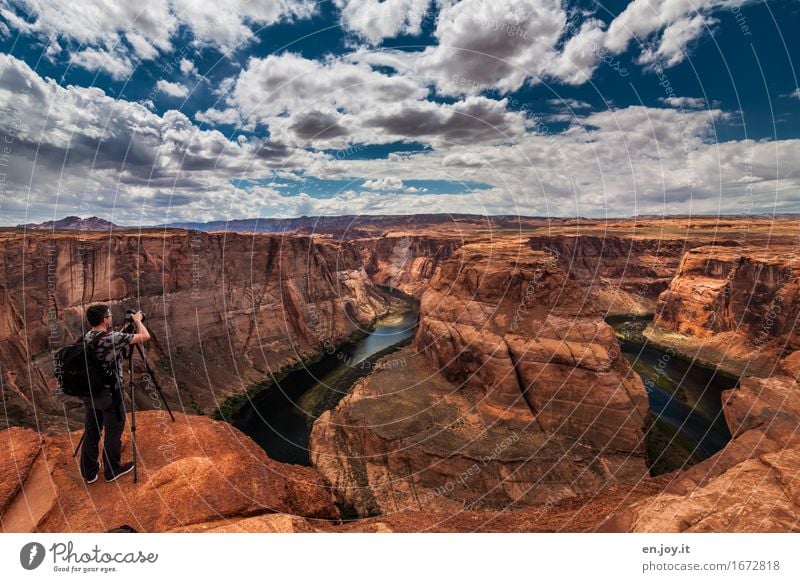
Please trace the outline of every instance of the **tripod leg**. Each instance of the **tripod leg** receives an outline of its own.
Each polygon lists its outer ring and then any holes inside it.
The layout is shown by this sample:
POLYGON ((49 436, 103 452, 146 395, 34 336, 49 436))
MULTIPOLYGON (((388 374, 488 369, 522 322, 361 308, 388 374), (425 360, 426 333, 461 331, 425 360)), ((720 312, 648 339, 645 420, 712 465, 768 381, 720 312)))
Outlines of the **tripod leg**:
POLYGON ((145 368, 158 392, 161 399, 173 422, 175 422, 174 416, 165 398, 162 390, 141 346, 137 343, 136 347, 141 358, 145 366, 145 368))
POLYGON ((134 483, 138 483, 138 453, 136 439, 136 425, 135 412, 136 408, 135 401, 135 385, 133 363, 133 351, 131 350, 129 354, 129 374, 131 410, 131 430, 132 450, 134 467, 133 470, 133 477, 134 483))
POLYGON ((83 443, 85 439, 85 431, 84 431, 75 449, 73 454, 73 458, 75 458, 83 443))

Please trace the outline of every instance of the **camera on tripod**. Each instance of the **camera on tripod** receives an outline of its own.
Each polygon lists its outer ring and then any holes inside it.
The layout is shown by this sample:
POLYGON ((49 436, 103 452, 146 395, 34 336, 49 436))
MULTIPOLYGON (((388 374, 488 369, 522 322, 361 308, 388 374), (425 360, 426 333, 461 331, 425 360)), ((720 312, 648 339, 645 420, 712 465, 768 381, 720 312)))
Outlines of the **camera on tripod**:
MULTIPOLYGON (((132 317, 136 312, 137 314, 138 310, 130 309, 129 309, 125 311, 125 321, 129 323, 132 322, 132 317)), ((143 311, 142 314, 142 322, 146 321, 146 316, 143 311)))

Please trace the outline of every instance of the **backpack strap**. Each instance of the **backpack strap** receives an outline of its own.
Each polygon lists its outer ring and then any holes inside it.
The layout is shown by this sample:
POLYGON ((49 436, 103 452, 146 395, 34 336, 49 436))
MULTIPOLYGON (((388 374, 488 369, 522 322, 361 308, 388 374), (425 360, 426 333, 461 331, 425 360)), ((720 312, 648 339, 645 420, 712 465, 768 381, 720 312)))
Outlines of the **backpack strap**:
POLYGON ((98 345, 100 340, 106 337, 112 333, 113 332, 107 330, 107 331, 103 332, 95 337, 91 341, 87 342, 90 347, 94 348, 98 345))
POLYGON ((116 379, 116 373, 110 375, 103 365, 98 359, 94 351, 101 339, 108 336, 113 332, 109 331, 105 331, 89 341, 84 340, 87 346, 91 351, 88 357, 90 363, 95 369, 97 371, 107 376, 114 376, 116 379))

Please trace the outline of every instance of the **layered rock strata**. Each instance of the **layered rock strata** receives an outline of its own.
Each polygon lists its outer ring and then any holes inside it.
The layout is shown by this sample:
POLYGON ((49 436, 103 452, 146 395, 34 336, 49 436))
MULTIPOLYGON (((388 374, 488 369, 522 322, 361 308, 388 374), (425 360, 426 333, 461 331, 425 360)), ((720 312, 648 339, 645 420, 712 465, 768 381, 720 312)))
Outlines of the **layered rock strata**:
MULTIPOLYGON (((52 351, 81 336, 84 308, 99 301, 111 305, 115 322, 122 323, 124 308, 138 307, 145 311, 153 340, 147 344, 147 354, 172 405, 194 412, 211 412, 223 399, 284 368, 316 356, 328 345, 338 343, 357 331, 366 329, 388 311, 390 299, 370 281, 353 246, 305 236, 214 234, 181 231, 149 232, 138 234, 30 234, 6 237, 2 242, 4 268, 0 273, 0 377, 8 414, 1 422, 58 430, 67 418, 80 417, 73 401, 56 399, 52 351)), ((139 407, 159 406, 153 386, 141 386, 139 407)))
POLYGON ((463 235, 438 233, 423 233, 398 231, 388 233, 380 237, 353 241, 360 250, 365 270, 374 282, 379 285, 394 287, 412 296, 420 297, 426 288, 429 281, 440 264, 450 258, 457 249, 464 244, 463 235))
POLYGON ((685 254, 675 277, 660 297, 653 326, 644 333, 658 344, 672 348, 686 356, 717 365, 733 374, 768 376, 777 372, 777 361, 800 348, 800 264, 797 260, 798 247, 790 245, 768 246, 730 247, 705 246, 693 249, 685 254))
POLYGON ((613 332, 587 302, 587 291, 569 279, 545 253, 531 250, 524 239, 465 245, 440 266, 422 298, 419 327, 414 343, 419 355, 408 349, 403 353, 406 369, 380 369, 356 387, 335 409, 319 418, 311 436, 312 463, 332 484, 339 499, 362 516, 406 510, 456 509, 464 506, 492 508, 550 502, 619 482, 636 482, 646 475, 643 439, 648 406, 643 384, 619 353, 613 332))
MULTIPOLYGON (((148 411, 137 414, 137 440, 139 453, 138 484, 130 473, 109 484, 101 478, 88 486, 81 477, 72 452, 80 437, 80 431, 46 436, 20 426, 0 431, 0 446, 5 452, 0 458, 0 530, 7 532, 102 532, 126 526, 140 532, 160 532, 184 528, 203 529, 204 524, 218 524, 256 516, 293 515, 305 518, 310 523, 337 520, 339 516, 328 487, 313 469, 279 463, 270 459, 255 443, 227 423, 178 413, 173 424, 165 412, 148 411)), ((123 460, 131 457, 130 433, 126 431, 123 440, 123 460)))
POLYGON ((682 239, 587 235, 535 237, 530 240, 532 249, 548 253, 568 276, 583 287, 591 290, 591 299, 594 306, 608 315, 645 315, 653 313, 660 293, 666 289, 676 272, 683 253, 701 243, 692 237, 682 239))
POLYGON ((674 475, 674 480, 660 493, 614 513, 600 529, 616 531, 663 532, 777 532, 800 531, 800 430, 800 386, 797 379, 782 374, 766 378, 747 377, 742 380, 739 387, 725 392, 724 415, 734 438, 722 451, 685 471, 674 475))

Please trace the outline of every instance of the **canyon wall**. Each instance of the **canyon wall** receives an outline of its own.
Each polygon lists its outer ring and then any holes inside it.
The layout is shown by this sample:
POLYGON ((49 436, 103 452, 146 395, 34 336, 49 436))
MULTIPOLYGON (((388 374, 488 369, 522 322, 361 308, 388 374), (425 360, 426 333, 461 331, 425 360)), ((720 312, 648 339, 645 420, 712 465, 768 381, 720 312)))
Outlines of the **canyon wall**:
POLYGON ((800 311, 800 264, 797 260, 797 245, 774 245, 732 247, 704 246, 693 249, 685 254, 676 275, 668 287, 660 296, 653 325, 645 332, 650 339, 690 357, 711 363, 738 375, 770 376, 778 370, 777 361, 800 348, 800 329, 798 318, 800 311))
POLYGON ((733 438, 722 451, 676 475, 664 491, 614 512, 600 529, 607 531, 775 532, 800 531, 800 476, 797 469, 800 458, 800 337, 797 318, 800 311, 800 268, 796 257, 798 246, 784 240, 734 247, 702 246, 686 252, 674 279, 660 297, 655 319, 644 335, 668 349, 741 376, 738 386, 723 392, 723 413, 733 438))
MULTIPOLYGON (((800 474, 800 433, 796 430, 800 423, 800 373, 793 376, 778 374, 767 378, 745 377, 739 386, 724 393, 724 415, 734 438, 722 451, 683 472, 677 473, 662 492, 614 512, 600 529, 607 531, 671 532, 777 532, 800 531, 800 474)), ((790 371, 795 363, 783 362, 783 368, 790 371)))
MULTIPOLYGON (((0 365, 7 413, 5 423, 63 430, 65 418, 80 418, 80 401, 55 397, 52 351, 79 337, 85 324, 84 308, 97 301, 111 305, 115 323, 122 323, 124 308, 138 307, 147 313, 147 325, 153 337, 145 349, 171 405, 196 413, 210 413, 227 397, 281 369, 318 355, 325 344, 340 342, 358 330, 367 328, 388 310, 389 298, 369 280, 354 246, 305 236, 215 234, 179 231, 159 232, 105 234, 45 234, 10 235, 2 239, 3 269, 0 273, 0 365)), ((141 408, 159 406, 155 390, 143 386, 136 399, 141 408)))
POLYGON ((546 236, 530 238, 531 249, 546 252, 556 260, 561 268, 570 278, 591 291, 591 300, 594 306, 608 315, 646 315, 654 312, 659 294, 665 290, 674 276, 684 252, 702 243, 693 238, 647 238, 642 236, 582 235, 570 236, 546 236))
POLYGON ((463 237, 456 234, 450 235, 435 232, 422 234, 413 232, 391 232, 381 237, 357 240, 353 242, 360 251, 366 272, 376 284, 394 287, 417 298, 421 296, 439 264, 450 258, 457 249, 464 244, 463 237))
POLYGON ((404 510, 450 510, 463 507, 501 509, 512 503, 516 506, 547 503, 620 482, 637 482, 647 474, 644 458, 644 435, 648 404, 642 381, 621 357, 613 332, 588 301, 588 291, 569 278, 547 253, 531 250, 524 237, 465 244, 438 268, 421 300, 419 327, 413 344, 417 351, 406 349, 399 358, 407 363, 401 370, 382 368, 357 385, 350 394, 315 423, 311 439, 312 463, 332 484, 339 500, 363 516, 404 510))
MULTIPOLYGON (((10 455, 0 457, 0 520, 7 531, 86 531, 110 528, 138 518, 119 511, 119 499, 111 490, 81 494, 70 448, 80 433, 63 433, 78 426, 82 408, 72 399, 55 398, 51 351, 80 336, 84 307, 96 301, 110 304, 118 324, 126 307, 142 307, 154 336, 146 351, 173 407, 188 412, 171 425, 156 411, 142 412, 140 431, 147 468, 141 484, 124 492, 147 504, 134 527, 149 531, 337 531, 334 498, 349 515, 378 517, 340 527, 348 531, 488 530, 725 531, 782 531, 797 529, 799 447, 796 436, 800 345, 796 326, 800 303, 793 245, 704 244, 704 238, 666 240, 588 235, 543 237, 403 231, 342 241, 332 236, 223 234, 151 230, 143 233, 1 235, 4 266, 0 273, 0 385, 8 423, 32 427, 0 431, 10 455), (389 299, 377 286, 390 285, 420 298, 420 322, 413 345, 385 357, 314 425, 311 437, 312 470, 275 463, 231 426, 191 415, 211 412, 224 400, 274 372, 318 355, 326 343, 337 343, 389 312, 389 299), (643 384, 622 357, 604 315, 653 312, 657 314, 646 334, 665 347, 745 375, 740 386, 725 393, 724 413, 734 438, 721 452, 683 472, 648 478, 643 443, 648 406, 643 384), (178 435, 174 458, 162 448, 167 425, 178 435), (23 491, 42 501, 25 517, 23 491), (242 494, 228 496, 221 480, 233 480, 242 494), (76 499, 62 511, 54 501, 62 496, 76 499), (94 496, 101 500, 99 514, 91 508, 94 496)), ((141 408, 159 407, 152 390, 143 385, 136 400, 141 408)))

